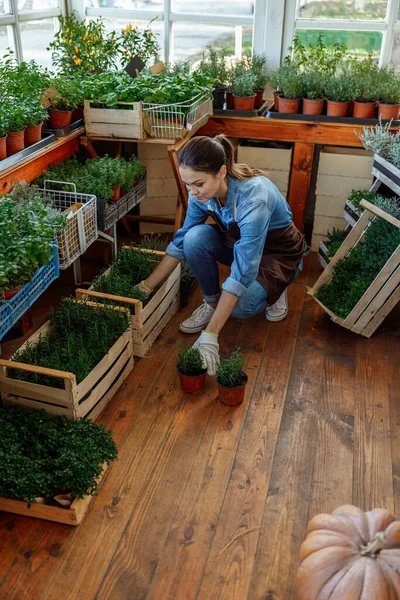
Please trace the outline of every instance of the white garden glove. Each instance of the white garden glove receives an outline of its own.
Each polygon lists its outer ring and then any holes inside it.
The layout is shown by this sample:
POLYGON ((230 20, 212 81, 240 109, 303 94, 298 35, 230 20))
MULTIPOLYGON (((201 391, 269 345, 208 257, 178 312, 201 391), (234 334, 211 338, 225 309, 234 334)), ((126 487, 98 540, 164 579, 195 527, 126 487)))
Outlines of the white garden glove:
POLYGON ((200 336, 193 345, 193 348, 199 350, 202 357, 203 367, 207 369, 208 375, 215 376, 217 368, 220 362, 218 336, 219 335, 211 332, 203 331, 200 336))
POLYGON ((153 291, 152 289, 146 287, 144 283, 144 281, 143 281, 136 285, 135 285, 133 289, 136 290, 137 290, 144 295, 146 299, 148 298, 153 291))

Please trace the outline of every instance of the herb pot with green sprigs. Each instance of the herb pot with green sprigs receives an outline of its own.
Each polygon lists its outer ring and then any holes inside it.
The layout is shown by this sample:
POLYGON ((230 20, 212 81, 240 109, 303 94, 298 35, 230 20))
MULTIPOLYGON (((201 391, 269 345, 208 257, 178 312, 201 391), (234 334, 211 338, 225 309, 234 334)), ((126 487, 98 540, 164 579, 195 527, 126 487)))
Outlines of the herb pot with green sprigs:
POLYGON ((248 379, 247 374, 243 371, 244 357, 240 352, 240 348, 236 348, 234 352, 227 358, 222 359, 217 369, 216 376, 219 392, 219 398, 222 403, 231 406, 236 406, 241 404, 244 399, 245 389, 248 379))
POLYGON ((206 370, 203 366, 200 351, 191 347, 182 347, 178 356, 177 368, 179 376, 181 388, 184 392, 194 394, 199 392, 204 388, 206 379, 206 370))

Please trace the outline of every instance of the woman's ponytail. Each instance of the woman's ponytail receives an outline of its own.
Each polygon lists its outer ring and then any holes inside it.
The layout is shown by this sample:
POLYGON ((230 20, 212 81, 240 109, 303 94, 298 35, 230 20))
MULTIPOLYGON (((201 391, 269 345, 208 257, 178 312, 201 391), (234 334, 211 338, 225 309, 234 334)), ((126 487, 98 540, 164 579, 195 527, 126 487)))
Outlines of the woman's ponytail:
POLYGON ((226 166, 228 175, 239 180, 245 180, 257 176, 266 176, 264 171, 257 169, 251 169, 247 164, 238 164, 234 162, 234 147, 231 141, 223 134, 219 134, 213 138, 202 136, 195 137, 186 144, 180 154, 178 161, 179 166, 213 174, 217 174, 223 165, 226 166))

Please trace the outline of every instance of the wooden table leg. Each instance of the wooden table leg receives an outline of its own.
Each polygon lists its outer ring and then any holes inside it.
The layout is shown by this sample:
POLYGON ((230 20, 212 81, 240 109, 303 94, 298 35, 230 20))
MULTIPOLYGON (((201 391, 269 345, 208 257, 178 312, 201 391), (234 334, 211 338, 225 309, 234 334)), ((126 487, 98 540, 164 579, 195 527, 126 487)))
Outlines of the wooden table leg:
POLYGON ((82 136, 81 139, 81 143, 87 150, 91 158, 96 158, 99 156, 98 155, 92 143, 86 136, 82 136))
POLYGON ((315 145, 311 143, 296 142, 294 145, 290 178, 288 201, 292 211, 294 224, 300 231, 304 231, 305 213, 311 178, 315 145))
POLYGON ((182 224, 183 212, 183 205, 179 193, 177 196, 176 214, 175 219, 174 230, 174 234, 180 228, 182 224))

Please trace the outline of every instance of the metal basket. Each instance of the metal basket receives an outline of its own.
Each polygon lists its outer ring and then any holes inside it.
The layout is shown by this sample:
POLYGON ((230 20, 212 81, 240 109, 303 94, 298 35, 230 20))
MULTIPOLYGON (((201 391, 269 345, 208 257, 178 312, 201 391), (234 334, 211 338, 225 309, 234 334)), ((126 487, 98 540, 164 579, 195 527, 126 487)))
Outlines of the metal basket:
POLYGON ((62 212, 66 211, 75 205, 76 210, 70 211, 68 215, 67 228, 59 235, 57 239, 59 250, 59 261, 60 269, 65 269, 71 265, 98 237, 97 224, 97 213, 96 196, 89 194, 77 193, 75 184, 51 180, 44 181, 44 189, 37 190, 46 198, 51 201, 54 207, 62 212), (70 185, 74 191, 70 192, 46 189, 48 183, 54 183, 60 186, 70 185))
POLYGON ((27 283, 13 296, 8 300, 0 300, 0 340, 24 314, 33 304, 36 300, 49 286, 55 279, 59 277, 59 269, 58 250, 56 242, 54 240, 51 262, 47 265, 43 265, 36 271, 31 280, 27 283))
POLYGON ((147 190, 147 181, 146 172, 145 170, 137 185, 121 196, 118 201, 113 202, 109 199, 97 199, 97 221, 99 230, 105 231, 125 215, 145 198, 147 190), (106 207, 109 202, 110 206, 106 207))
POLYGON ((147 103, 143 103, 143 109, 145 116, 145 128, 149 135, 156 138, 179 139, 185 138, 189 131, 194 132, 207 122, 209 117, 212 113, 212 100, 210 94, 208 93, 202 93, 189 100, 174 104, 167 105, 147 103))

